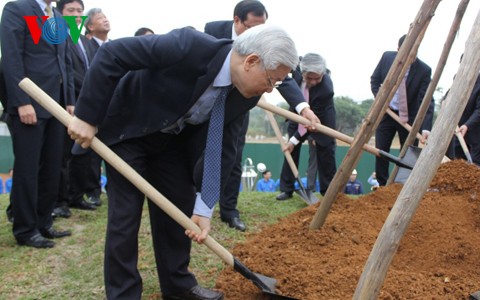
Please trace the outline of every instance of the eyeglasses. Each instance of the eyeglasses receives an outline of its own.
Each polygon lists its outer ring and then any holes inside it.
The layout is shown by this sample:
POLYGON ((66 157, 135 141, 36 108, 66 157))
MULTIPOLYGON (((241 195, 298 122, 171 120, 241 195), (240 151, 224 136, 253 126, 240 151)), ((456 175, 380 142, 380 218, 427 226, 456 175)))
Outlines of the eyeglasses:
POLYGON ((283 82, 284 81, 275 81, 274 84, 267 70, 265 68, 266 75, 267 73, 267 78, 269 83, 272 87, 274 89, 279 87, 283 82))

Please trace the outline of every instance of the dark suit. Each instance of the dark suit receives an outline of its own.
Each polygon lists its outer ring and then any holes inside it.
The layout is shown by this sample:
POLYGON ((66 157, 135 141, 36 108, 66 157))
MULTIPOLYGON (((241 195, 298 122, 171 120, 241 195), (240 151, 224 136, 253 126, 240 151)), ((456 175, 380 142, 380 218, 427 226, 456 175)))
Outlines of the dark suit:
MULTIPOLYGON (((480 165, 480 76, 478 76, 471 94, 463 113, 461 117, 459 122, 459 126, 466 125, 468 129, 467 133, 464 138, 467 145, 469 149, 472 159, 475 164, 480 165)), ((459 143, 455 137, 455 158, 461 158, 466 159, 464 152, 459 143)))
MULTIPOLYGON (((12 119, 11 131, 15 158, 13 179, 15 183, 12 188, 11 197, 13 205, 13 233, 18 241, 23 241, 38 233, 40 229, 47 228, 52 225, 52 211, 58 196, 60 175, 61 156, 65 131, 64 127, 44 109, 26 94, 17 84, 24 78, 28 77, 45 91, 50 96, 62 105, 74 105, 74 98, 73 77, 70 54, 65 44, 51 45, 41 38, 38 44, 34 44, 32 37, 23 16, 28 15, 38 16, 38 25, 41 29, 41 18, 45 14, 35 0, 18 0, 6 4, 3 11, 0 32, 2 59, 8 100, 7 111, 12 119), (37 119, 37 125, 26 125, 21 122, 18 113, 18 107, 29 104, 34 107, 37 119)), ((59 12, 54 10, 55 16, 60 16, 59 12)))
MULTIPOLYGON (((70 205, 74 206, 83 200, 85 194, 89 197, 94 197, 99 198, 101 194, 101 190, 100 181, 102 160, 100 156, 93 151, 83 151, 80 153, 73 153, 69 163, 69 172, 71 181, 70 181, 68 193, 68 201, 70 205)), ((86 68, 83 55, 78 45, 74 47, 76 61, 79 68, 83 65, 76 77, 76 87, 79 86, 78 91, 82 87, 84 78, 86 73, 86 68)), ((91 64, 96 53, 100 46, 93 38, 89 40, 88 38, 81 36, 88 60, 88 65, 91 64)))
MULTIPOLYGON (((239 217, 239 212, 237 209, 238 195, 242 172, 242 155, 246 140, 246 134, 248 130, 249 120, 249 112, 247 112, 242 116, 240 116, 232 126, 236 128, 232 136, 236 136, 236 146, 232 148, 235 152, 229 154, 230 159, 225 163, 233 165, 233 169, 228 178, 227 183, 220 199, 220 212, 222 220, 227 220, 235 217, 239 217)), ((233 20, 228 21, 218 21, 210 22, 205 25, 205 33, 209 34, 217 38, 232 38, 232 32, 233 20)), ((288 78, 284 82, 278 89, 279 91, 289 103, 299 104, 296 100, 290 100, 293 99, 303 99, 301 92, 296 86, 295 82, 288 78)))
MULTIPOLYGON (((60 188, 60 196, 56 206, 70 205, 74 205, 83 199, 89 177, 87 172, 91 169, 87 167, 90 163, 91 155, 72 155, 71 150, 74 142, 68 135, 65 139, 65 147, 63 155, 62 176, 60 188)), ((71 52, 74 78, 75 96, 75 100, 79 96, 85 75, 92 60, 95 53, 89 39, 80 34, 80 41, 75 45, 70 38, 67 44, 71 52), (80 42, 83 46, 83 51, 80 42)))
MULTIPOLYGON (((431 68, 419 59, 417 57, 409 69, 406 85, 408 112, 408 124, 413 124, 431 79, 431 68)), ((399 124, 386 113, 376 131, 376 148, 389 152, 395 133, 398 132, 401 145, 403 145, 409 133, 399 124)), ((376 96, 396 56, 397 52, 393 51, 386 51, 382 56, 371 77, 371 89, 375 97, 376 96)), ((377 179, 380 185, 385 185, 387 181, 389 174, 388 170, 389 166, 388 162, 382 159, 376 158, 376 171, 377 179)), ((431 101, 429 108, 421 127, 421 130, 431 130, 433 118, 434 105, 434 101, 431 101)))
MULTIPOLYGON (((99 49, 84 82, 76 112, 79 118, 93 125, 100 125, 98 136, 188 216, 192 215, 195 197, 194 168, 205 147, 207 122, 196 125, 189 125, 176 135, 162 132, 186 113, 213 82, 231 49, 232 40, 225 39, 219 40, 192 29, 184 28, 165 34, 119 39, 106 44, 99 49), (103 83, 102 89, 95 88, 99 82, 103 83)), ((108 299, 139 299, 141 294, 141 280, 137 268, 138 249, 137 241, 144 198, 145 196, 107 165, 109 202, 105 264, 105 282, 108 299)), ((189 238, 185 236, 183 228, 168 217, 155 205, 149 201, 149 208, 153 242, 162 293, 166 295, 186 290, 197 284, 194 276, 188 271, 189 255, 191 243, 189 238)), ((260 97, 246 99, 235 89, 228 95, 225 111, 224 149, 234 145, 225 141, 234 140, 228 128, 237 118, 256 105, 260 97)), ((232 166, 222 163, 222 179, 231 172, 232 166)), ((201 181, 195 184, 201 188, 201 181)))
POLYGON ((83 82, 86 73, 91 62, 92 61, 96 51, 93 47, 90 40, 86 37, 84 35, 80 35, 80 39, 83 46, 85 50, 85 54, 83 53, 81 48, 80 43, 74 44, 70 41, 69 46, 72 52, 72 58, 74 74, 75 90, 75 97, 78 98, 83 82), (86 54, 86 59, 84 58, 86 54))
MULTIPOLYGON (((320 191, 323 196, 336 172, 336 163, 335 158, 336 142, 334 138, 328 136, 318 132, 307 132, 302 137, 298 131, 298 123, 289 120, 288 130, 289 136, 295 136, 299 142, 294 148, 291 154, 296 165, 298 166, 301 150, 302 143, 310 136, 315 142, 318 175, 320 184, 320 191)), ((318 117, 323 125, 335 129, 336 127, 336 113, 333 100, 334 92, 332 80, 328 74, 324 74, 321 82, 309 89, 309 103, 312 110, 318 117)), ((287 161, 285 160, 282 168, 280 184, 280 191, 291 194, 294 190, 294 186, 295 178, 287 161)), ((293 77, 299 87, 303 79, 300 71, 296 70, 293 77)), ((294 111, 291 106, 290 110, 294 111)))

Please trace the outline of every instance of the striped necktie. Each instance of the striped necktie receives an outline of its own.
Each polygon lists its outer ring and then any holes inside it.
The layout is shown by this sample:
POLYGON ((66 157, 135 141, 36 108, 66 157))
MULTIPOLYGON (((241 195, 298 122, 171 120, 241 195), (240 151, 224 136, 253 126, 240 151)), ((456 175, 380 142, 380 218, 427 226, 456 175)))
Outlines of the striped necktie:
POLYGON ((45 11, 49 18, 52 18, 54 16, 53 11, 51 7, 52 6, 47 5, 45 9, 45 11))
POLYGON ((204 163, 201 192, 202 199, 209 208, 213 208, 213 207, 220 197, 221 171, 221 164, 224 118, 225 104, 228 94, 232 88, 232 86, 228 86, 219 88, 219 93, 213 107, 209 123, 206 146, 204 157, 204 163))

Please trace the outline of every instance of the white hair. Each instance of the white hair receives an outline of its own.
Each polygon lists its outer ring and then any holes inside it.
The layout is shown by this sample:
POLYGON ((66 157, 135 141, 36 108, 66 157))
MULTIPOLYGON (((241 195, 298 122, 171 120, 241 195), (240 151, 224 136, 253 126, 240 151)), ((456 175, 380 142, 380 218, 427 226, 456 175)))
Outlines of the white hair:
POLYGON ((233 50, 243 56, 251 54, 257 54, 262 61, 266 69, 272 70, 277 69, 281 64, 295 70, 299 60, 297 52, 293 41, 287 33, 282 29, 280 27, 262 24, 253 27, 247 30, 236 39, 233 44, 233 50))
POLYGON ((305 54, 300 62, 300 68, 302 73, 311 72, 319 74, 323 74, 327 71, 326 63, 325 59, 320 55, 315 53, 308 53, 306 54, 305 54))

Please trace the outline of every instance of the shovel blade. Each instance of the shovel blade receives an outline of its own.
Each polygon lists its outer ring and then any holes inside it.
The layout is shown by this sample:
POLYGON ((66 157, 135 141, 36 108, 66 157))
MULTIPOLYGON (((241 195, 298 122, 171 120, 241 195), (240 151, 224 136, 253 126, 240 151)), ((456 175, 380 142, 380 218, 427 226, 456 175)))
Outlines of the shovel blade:
POLYGON ((307 191, 304 186, 300 178, 298 176, 296 179, 299 185, 299 189, 294 191, 309 205, 312 205, 318 202, 318 198, 315 197, 309 190, 307 191))
MULTIPOLYGON (((402 159, 402 161, 404 161, 408 164, 414 166, 419 157, 421 152, 421 148, 413 146, 409 146, 405 154, 402 159)), ((394 180, 394 182, 404 184, 408 178, 411 172, 411 169, 406 168, 402 167, 399 167, 398 170, 397 174, 394 180)))
POLYGON ((235 258, 234 259, 234 270, 238 272, 243 276, 253 282, 263 293, 266 298, 264 299, 283 300, 289 300, 287 299, 295 300, 299 300, 299 299, 286 296, 279 295, 275 293, 277 281, 274 278, 268 277, 258 273, 255 273, 248 269, 248 268, 235 258))

